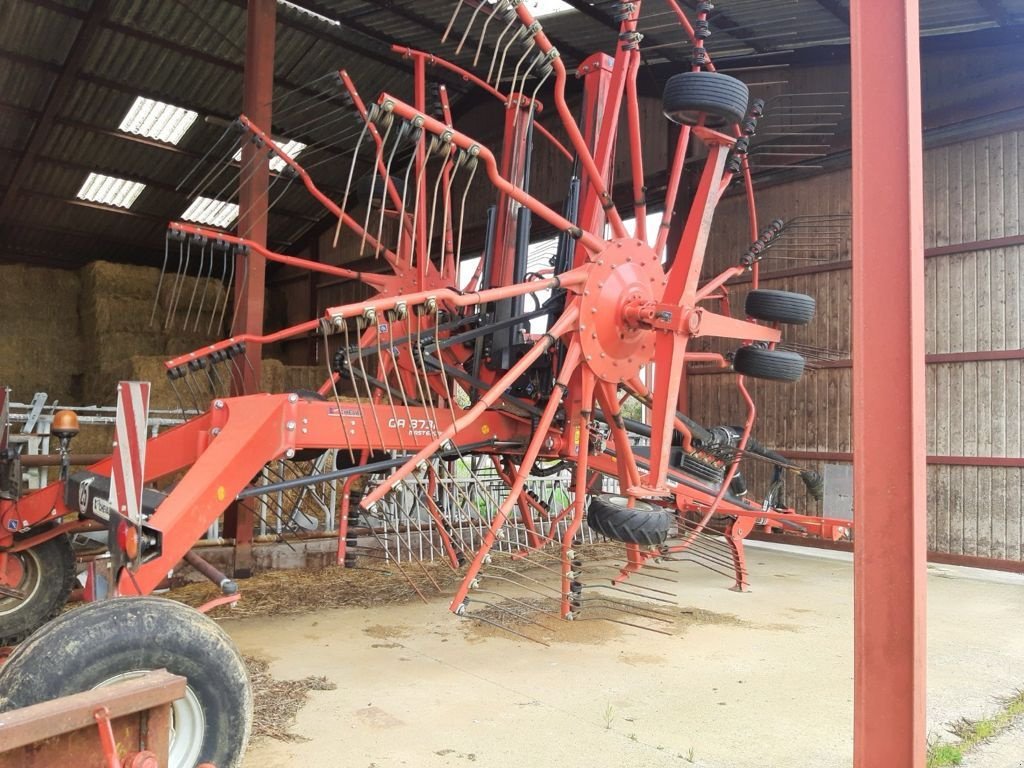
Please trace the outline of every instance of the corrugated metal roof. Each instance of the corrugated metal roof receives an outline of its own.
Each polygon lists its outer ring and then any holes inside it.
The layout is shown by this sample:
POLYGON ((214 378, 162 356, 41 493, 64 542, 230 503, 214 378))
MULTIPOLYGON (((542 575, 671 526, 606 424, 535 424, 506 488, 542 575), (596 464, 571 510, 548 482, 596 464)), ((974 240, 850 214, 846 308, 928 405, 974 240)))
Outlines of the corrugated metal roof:
POLYGON ((10 52, 23 54, 47 63, 62 64, 81 23, 79 19, 51 9, 26 2, 5 2, 0 7, 0 49, 10 52))
MULTIPOLYGON (((84 261, 98 257, 150 261, 162 254, 162 220, 178 217, 187 205, 196 177, 180 191, 173 189, 225 130, 241 108, 247 0, 153 2, 149 0, 6 0, 0 6, 0 180, 4 193, 16 177, 18 191, 0 214, 5 249, 17 254, 46 253, 48 258, 84 261), (200 115, 176 148, 118 135, 118 125, 139 94, 194 110, 200 115), (148 182, 129 214, 112 213, 68 202, 91 171, 148 182), (50 97, 67 62, 78 62, 69 91, 55 104, 50 97), (26 147, 32 150, 25 169, 19 164, 26 147)), ((347 178, 350 144, 357 131, 334 83, 322 77, 333 70, 347 68, 368 103, 383 89, 410 99, 412 65, 390 52, 391 42, 430 51, 469 68, 479 49, 483 71, 503 51, 494 46, 506 22, 498 16, 488 21, 489 4, 478 13, 461 52, 456 52, 478 0, 465 0, 447 42, 439 42, 457 4, 454 0, 306 0, 300 4, 339 23, 330 23, 293 8, 279 5, 275 65, 275 134, 310 144, 303 157, 324 189, 337 193, 347 178), (314 104, 309 98, 319 92, 328 98, 314 104)), ((748 56, 781 62, 786 51, 847 41, 849 0, 726 0, 712 13, 709 51, 740 66, 748 56)), ((543 26, 571 70, 586 53, 614 50, 615 36, 611 4, 573 2, 584 9, 544 18, 543 26)), ((929 35, 1024 23, 1024 0, 922 0, 922 29, 929 35)), ((659 78, 688 62, 689 48, 665 0, 644 0, 641 24, 646 62, 659 78)), ((319 205, 293 183, 271 216, 270 240, 286 243, 323 213, 319 205)), ((208 193, 233 192, 237 165, 215 176, 208 193)), ((465 84, 436 68, 432 72, 447 82, 454 102, 469 90, 465 84)), ((238 147, 231 134, 213 155, 230 157, 238 147)), ((506 76, 523 51, 518 43, 507 52, 506 76)), ((286 186, 282 180, 274 189, 274 197, 286 186)))

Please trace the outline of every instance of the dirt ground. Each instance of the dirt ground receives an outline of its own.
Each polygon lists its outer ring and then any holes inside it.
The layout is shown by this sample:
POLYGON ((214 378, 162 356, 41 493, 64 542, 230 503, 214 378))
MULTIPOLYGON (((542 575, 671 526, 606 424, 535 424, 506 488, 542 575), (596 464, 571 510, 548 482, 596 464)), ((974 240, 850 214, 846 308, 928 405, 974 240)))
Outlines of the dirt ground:
MULTIPOLYGON (((752 593, 736 594, 723 577, 687 564, 674 564, 675 573, 659 573, 658 588, 675 594, 674 603, 642 601, 623 595, 627 609, 641 603, 644 616, 605 611, 602 615, 656 629, 652 631, 602 620, 563 622, 547 617, 543 598, 530 605, 542 611, 516 621, 509 609, 519 605, 494 598, 490 614, 547 645, 516 636, 482 621, 457 618, 447 611, 447 591, 428 600, 394 605, 363 604, 294 614, 222 620, 244 653, 268 662, 270 674, 285 681, 323 675, 337 688, 311 691, 291 730, 300 740, 257 739, 246 756, 246 768, 284 768, 296 765, 366 768, 466 766, 473 763, 494 768, 553 765, 619 768, 625 764, 717 768, 832 768, 852 764, 852 565, 843 554, 820 557, 761 547, 750 549, 752 593)), ((934 737, 946 737, 944 726, 958 718, 988 715, 1003 697, 1024 684, 1024 578, 940 566, 929 569, 929 726, 934 737)))

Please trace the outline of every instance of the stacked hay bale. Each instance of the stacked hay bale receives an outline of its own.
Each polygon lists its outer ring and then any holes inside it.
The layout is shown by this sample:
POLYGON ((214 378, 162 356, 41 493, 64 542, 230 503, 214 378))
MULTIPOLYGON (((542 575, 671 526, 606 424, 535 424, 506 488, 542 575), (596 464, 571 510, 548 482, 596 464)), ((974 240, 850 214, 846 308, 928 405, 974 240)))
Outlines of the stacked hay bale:
POLYGON ((218 279, 184 276, 177 280, 168 275, 159 289, 159 322, 165 329, 165 342, 162 352, 169 357, 186 353, 222 338, 221 322, 230 323, 232 315, 224 309, 227 302, 225 286, 218 279))
POLYGON ((120 380, 148 380, 153 382, 152 408, 178 408, 177 399, 167 383, 162 361, 167 357, 190 351, 215 340, 219 310, 225 302, 225 289, 219 280, 169 275, 161 283, 157 269, 97 261, 81 269, 81 289, 80 306, 85 348, 83 400, 86 404, 110 405, 116 402, 115 384, 120 380), (135 357, 145 359, 137 367, 135 357))
POLYGON ((82 288, 79 305, 82 321, 85 371, 83 385, 83 399, 86 404, 112 405, 116 399, 115 387, 131 358, 136 355, 158 354, 162 352, 164 340, 156 321, 150 322, 154 309, 153 304, 157 273, 149 268, 98 261, 89 264, 80 270, 82 288))
MULTIPOLYGON (((165 359, 189 352, 220 339, 221 315, 230 323, 230 309, 224 285, 217 279, 167 274, 161 283, 158 269, 96 261, 75 272, 18 265, 0 265, 0 284, 4 288, 0 308, 0 386, 12 387, 14 400, 28 402, 36 392, 47 392, 49 400, 71 405, 113 405, 116 401, 116 383, 120 380, 152 381, 151 408, 176 411, 181 404, 166 378, 165 359)), ((262 366, 261 391, 278 392, 318 388, 326 378, 323 366, 284 366, 279 360, 265 359, 262 366)), ((82 436, 78 443, 108 450, 110 437, 106 429, 96 429, 94 435, 82 436)), ((221 368, 221 378, 226 385, 229 375, 221 368)))
POLYGON ((284 391, 292 391, 301 390, 316 391, 327 379, 327 371, 325 366, 298 366, 290 365, 284 367, 284 391))
POLYGON ((36 392, 47 392, 49 399, 71 404, 76 401, 79 391, 82 366, 78 306, 79 276, 73 271, 32 267, 18 264, 0 267, 0 283, 3 287, 3 295, 0 301, 0 386, 11 387, 14 401, 29 402, 36 392))

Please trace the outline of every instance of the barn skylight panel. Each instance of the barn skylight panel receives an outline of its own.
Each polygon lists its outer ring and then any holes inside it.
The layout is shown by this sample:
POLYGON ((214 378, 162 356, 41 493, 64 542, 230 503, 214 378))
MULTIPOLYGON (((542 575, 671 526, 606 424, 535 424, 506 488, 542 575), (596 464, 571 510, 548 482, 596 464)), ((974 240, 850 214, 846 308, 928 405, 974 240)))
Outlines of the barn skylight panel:
POLYGON ((126 114, 119 127, 121 131, 176 145, 199 115, 195 111, 139 96, 126 114))
MULTIPOLYGON (((275 141, 282 151, 294 160, 302 150, 306 148, 307 144, 293 140, 279 140, 275 139, 275 141)), ((283 170, 285 166, 285 161, 275 154, 271 158, 269 164, 270 171, 279 172, 283 170)), ((241 162, 241 148, 232 156, 235 162, 241 162)))
POLYGON ((181 215, 182 220, 223 228, 228 228, 237 219, 239 212, 239 206, 233 203, 200 196, 195 199, 181 215))
POLYGON ((526 6, 535 18, 543 18, 569 11, 574 10, 573 6, 563 0, 526 0, 526 6))
POLYGON ((146 185, 142 183, 96 173, 90 173, 77 194, 77 198, 88 201, 125 209, 129 209, 144 189, 146 185))
POLYGON ((304 7, 296 3, 290 2, 287 0, 277 0, 278 4, 289 8, 311 17, 323 23, 333 26, 341 26, 340 22, 304 7))

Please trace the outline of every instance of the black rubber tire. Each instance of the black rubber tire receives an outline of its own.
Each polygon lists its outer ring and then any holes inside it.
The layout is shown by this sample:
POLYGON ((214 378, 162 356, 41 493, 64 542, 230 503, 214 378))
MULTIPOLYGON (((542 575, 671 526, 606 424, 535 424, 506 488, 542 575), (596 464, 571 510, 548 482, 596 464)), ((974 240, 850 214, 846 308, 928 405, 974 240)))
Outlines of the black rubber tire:
POLYGON ((800 354, 782 350, 772 350, 749 346, 744 346, 737 349, 733 362, 733 368, 737 373, 754 378, 784 382, 793 382, 800 379, 804 371, 805 360, 800 354))
POLYGON ((7 597, 0 597, 0 646, 13 645, 21 641, 42 625, 59 614, 65 605, 75 583, 75 561, 69 537, 63 534, 25 551, 11 555, 20 559, 23 567, 23 578, 18 587, 29 595, 23 600, 7 597))
POLYGON ((748 292, 745 303, 746 316, 759 320, 804 326, 814 318, 816 303, 814 298, 805 294, 786 291, 765 289, 758 289, 748 292))
POLYGON ((628 499, 623 496, 608 494, 593 496, 588 509, 587 522, 591 529, 611 539, 627 543, 654 546, 664 543, 668 536, 674 517, 663 508, 648 502, 637 500, 632 508, 627 506, 628 499))
POLYGON ((706 126, 717 127, 741 122, 746 116, 749 98, 749 88, 741 81, 728 75, 715 72, 697 71, 676 74, 669 78, 663 91, 663 110, 666 117, 673 122, 684 125, 696 125, 703 114, 706 126))
MULTIPOLYGON (((246 666, 234 643, 214 621, 181 603, 154 597, 123 597, 89 604, 67 612, 39 630, 15 650, 0 670, 0 711, 7 711, 98 687, 124 674, 161 669, 186 677, 190 694, 194 696, 203 715, 201 745, 195 758, 182 747, 200 744, 197 727, 195 739, 177 743, 184 737, 176 724, 169 768, 193 768, 198 762, 211 762, 220 768, 238 768, 247 745, 253 717, 253 700, 246 666)), ((173 705, 176 719, 191 700, 187 696, 173 705)))

